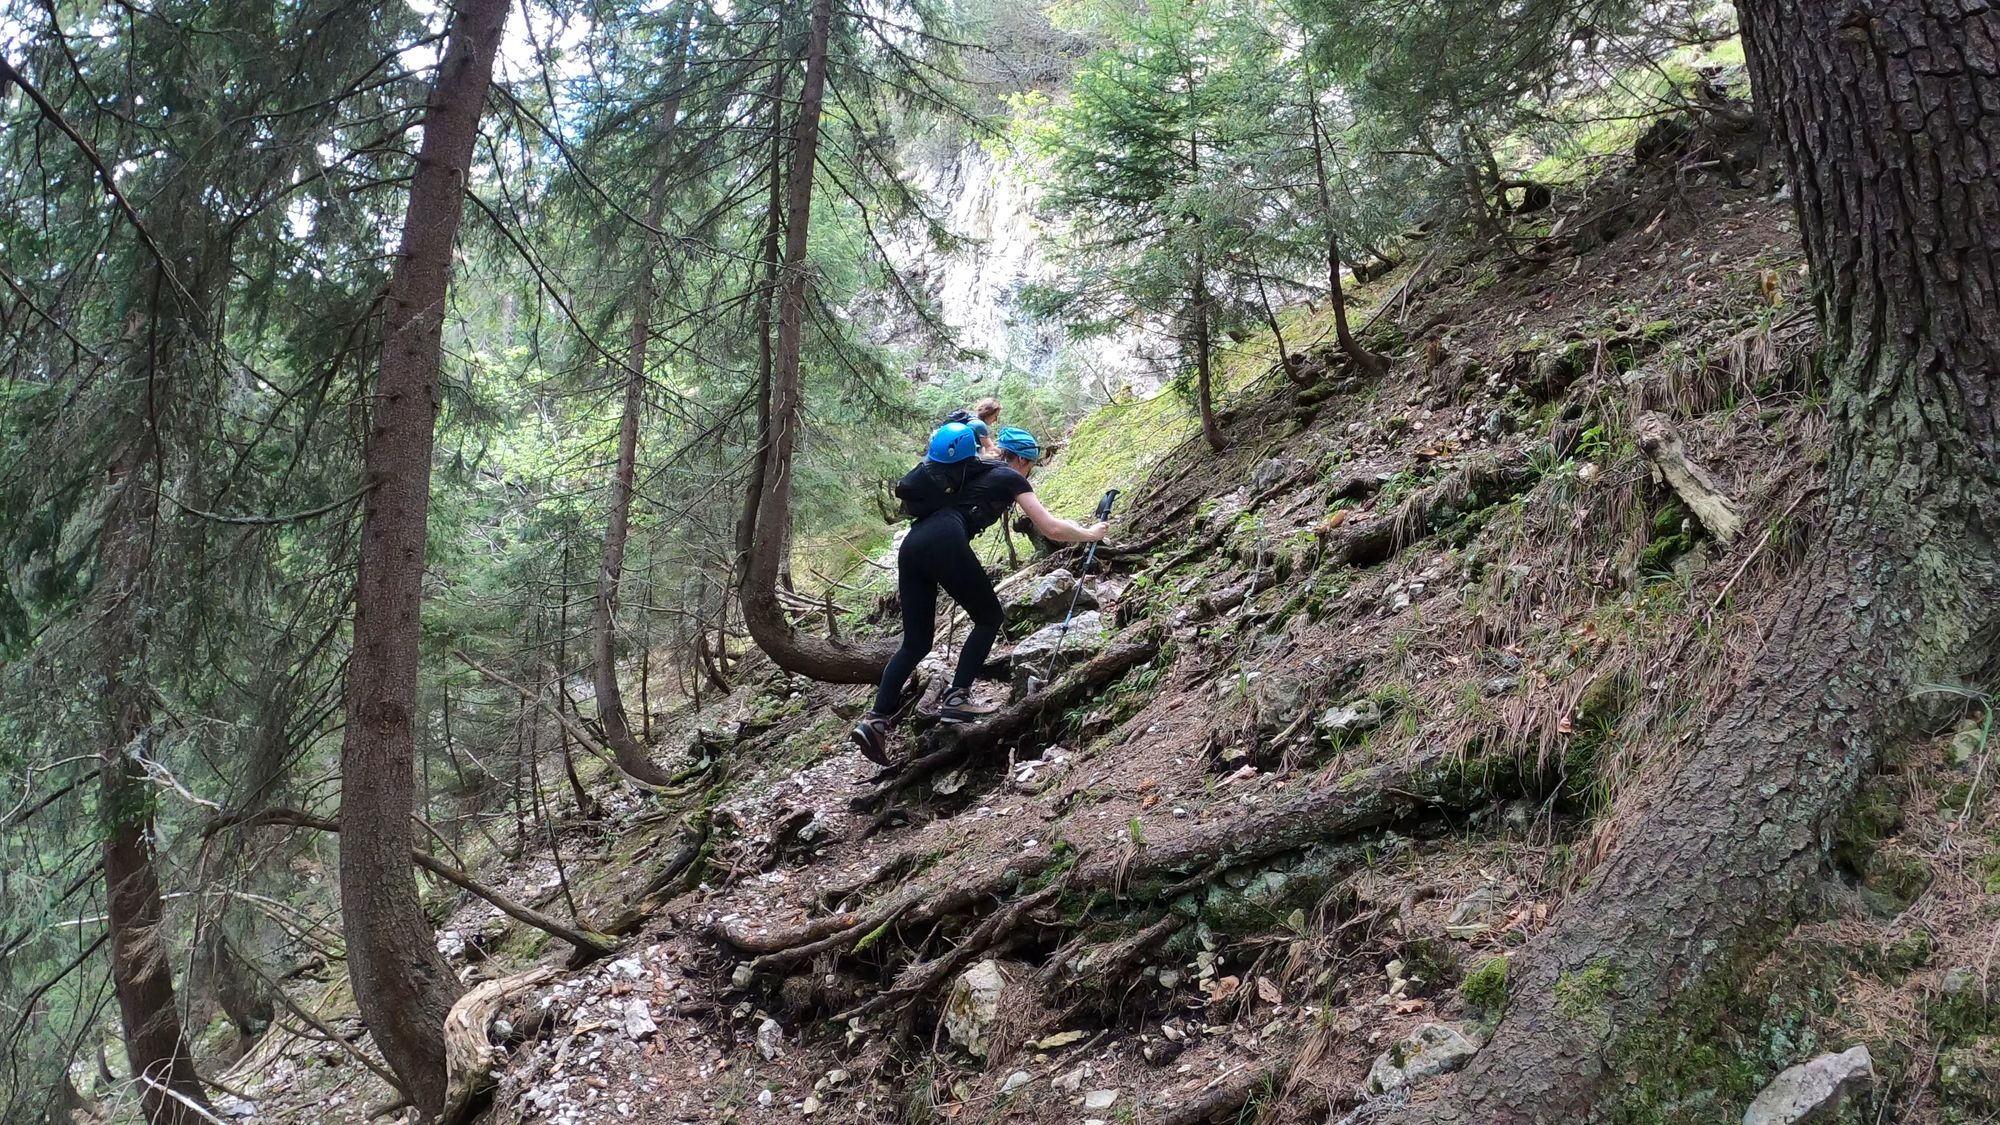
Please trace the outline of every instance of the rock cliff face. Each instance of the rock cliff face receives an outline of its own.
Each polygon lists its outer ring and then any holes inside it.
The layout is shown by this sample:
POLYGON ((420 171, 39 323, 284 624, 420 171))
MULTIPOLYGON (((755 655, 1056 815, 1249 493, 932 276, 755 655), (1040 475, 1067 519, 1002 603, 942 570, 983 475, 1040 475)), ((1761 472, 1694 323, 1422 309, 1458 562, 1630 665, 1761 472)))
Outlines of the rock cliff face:
MULTIPOLYGON (((1008 159, 997 159, 979 144, 965 144, 943 159, 912 164, 911 185, 931 200, 947 237, 933 240, 914 227, 900 232, 886 247, 913 288, 928 296, 941 320, 956 332, 960 346, 984 354, 993 370, 1017 370, 1041 380, 1072 372, 1087 395, 1105 397, 1128 385, 1141 394, 1157 388, 1159 368, 1140 343, 1147 335, 1138 324, 1107 336, 1072 340, 1057 320, 1034 316, 1023 307, 1023 291, 1036 284, 1057 284, 1061 273, 1050 259, 1053 239, 1061 233, 1038 217, 1039 189, 1032 169, 1008 159)), ((886 327, 892 340, 918 345, 923 337, 906 312, 897 312, 886 327)), ((933 358, 912 370, 920 378, 936 378, 963 363, 933 358)))

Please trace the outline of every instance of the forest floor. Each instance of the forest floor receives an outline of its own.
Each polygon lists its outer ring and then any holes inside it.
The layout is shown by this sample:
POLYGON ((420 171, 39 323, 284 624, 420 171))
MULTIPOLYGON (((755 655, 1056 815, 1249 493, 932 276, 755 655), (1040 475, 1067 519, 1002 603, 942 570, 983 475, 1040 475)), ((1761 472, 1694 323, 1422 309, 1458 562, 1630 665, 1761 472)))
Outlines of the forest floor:
MULTIPOLYGON (((1736 681, 1814 524, 1827 429, 1809 360, 1815 342, 1790 202, 1746 189, 1635 173, 1517 220, 1521 251, 1465 257, 1412 242, 1405 267, 1369 287, 1366 341, 1394 359, 1388 378, 1363 381, 1308 331, 1289 342, 1326 370, 1307 388, 1271 373, 1225 401, 1226 455, 1185 443, 1127 486, 1121 523, 1087 586, 1101 601, 1102 640, 1079 644, 1054 695, 991 745, 913 723, 900 736, 905 752, 966 749, 966 759, 885 778, 843 739, 867 696, 745 664, 735 693, 656 726, 661 764, 691 776, 677 795, 642 794, 600 778, 594 818, 569 809, 555 826, 564 862, 484 871, 505 893, 603 929, 628 919, 620 953, 558 976, 504 1010, 493 1122, 1008 1121, 1364 1120, 1383 1100, 1424 1095, 1379 1061, 1424 1025, 1435 1045, 1412 1060, 1449 1068, 1506 1010, 1506 961, 1592 868, 1736 681), (1726 542, 1657 471, 1659 420, 1740 514, 1742 531, 1726 542)), ((1620 1121, 1731 1122, 1777 1070, 1865 1043, 1878 1071, 1872 1121, 1971 1123, 2000 1111, 2000 1060, 1985 1001, 2000 928, 2000 864, 1982 728, 1971 722, 1904 749, 1840 827, 1818 910, 1726 982, 1630 1037, 1620 1121)), ((263 1121, 359 1120, 391 1095, 344 1051, 275 1034, 222 1078, 263 1121)), ((447 920, 445 945, 471 980, 561 964, 566 948, 474 901, 447 920)), ((1048 620, 1027 602, 1074 550, 1032 561, 1011 582, 1019 638, 1048 620)), ((293 997, 354 1028, 335 965, 318 991, 293 997)), ((1102 476, 1085 426, 1050 475, 1102 476)))

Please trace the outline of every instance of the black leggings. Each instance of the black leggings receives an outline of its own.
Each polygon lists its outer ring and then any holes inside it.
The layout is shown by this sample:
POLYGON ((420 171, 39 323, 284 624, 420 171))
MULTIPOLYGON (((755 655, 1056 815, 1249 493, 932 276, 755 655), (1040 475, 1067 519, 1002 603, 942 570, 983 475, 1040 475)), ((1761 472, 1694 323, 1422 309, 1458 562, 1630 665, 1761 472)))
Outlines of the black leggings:
POLYGON ((973 624, 962 649, 952 680, 953 688, 970 688, 1004 622, 1002 608, 987 573, 972 549, 963 515, 949 508, 919 521, 904 539, 898 555, 898 585, 904 629, 902 644, 885 669, 872 713, 888 717, 901 707, 903 686, 920 661, 931 651, 935 638, 937 595, 939 586, 970 615, 973 624))

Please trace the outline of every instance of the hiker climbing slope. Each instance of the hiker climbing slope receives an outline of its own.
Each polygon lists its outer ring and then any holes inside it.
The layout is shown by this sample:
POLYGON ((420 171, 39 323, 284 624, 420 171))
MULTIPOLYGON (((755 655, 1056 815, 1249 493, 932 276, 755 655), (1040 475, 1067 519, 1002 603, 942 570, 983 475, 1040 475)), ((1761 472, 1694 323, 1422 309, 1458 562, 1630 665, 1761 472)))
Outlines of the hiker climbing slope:
POLYGON ((971 426, 949 422, 932 434, 926 458, 895 487, 914 523, 898 552, 898 584, 904 628, 902 644, 885 669, 874 706, 851 733, 852 742, 872 761, 886 766, 889 729, 902 705, 903 685, 934 643, 937 594, 940 587, 971 616, 972 626, 959 656, 951 685, 940 703, 939 717, 949 722, 975 721, 996 708, 974 700, 970 689, 1002 625, 1003 611, 990 579, 970 544, 972 539, 1017 505, 1046 538, 1070 542, 1097 542, 1108 529, 1103 521, 1087 526, 1053 516, 1041 504, 1027 478, 1041 454, 1034 436, 1016 426, 1001 429, 995 439, 1001 455, 998 463, 977 458, 977 437, 971 426))

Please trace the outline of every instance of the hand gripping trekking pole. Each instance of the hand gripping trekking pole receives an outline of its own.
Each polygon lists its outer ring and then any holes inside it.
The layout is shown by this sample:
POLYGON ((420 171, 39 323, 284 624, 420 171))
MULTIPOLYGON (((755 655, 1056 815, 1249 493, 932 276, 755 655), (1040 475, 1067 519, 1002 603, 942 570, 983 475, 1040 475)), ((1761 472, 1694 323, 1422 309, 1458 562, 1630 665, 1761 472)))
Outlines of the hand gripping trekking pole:
MULTIPOLYGON (((1051 656, 1049 674, 1049 680, 1052 684, 1057 677, 1063 645, 1082 589, 1082 582, 1093 560, 1098 543, 1094 540, 1088 547, 1077 578, 1071 601, 1062 623, 1055 649, 1051 656)), ((1103 522, 1108 518, 1120 490, 1114 488, 1107 491, 1100 500, 1095 513, 1096 521, 1103 522)))

